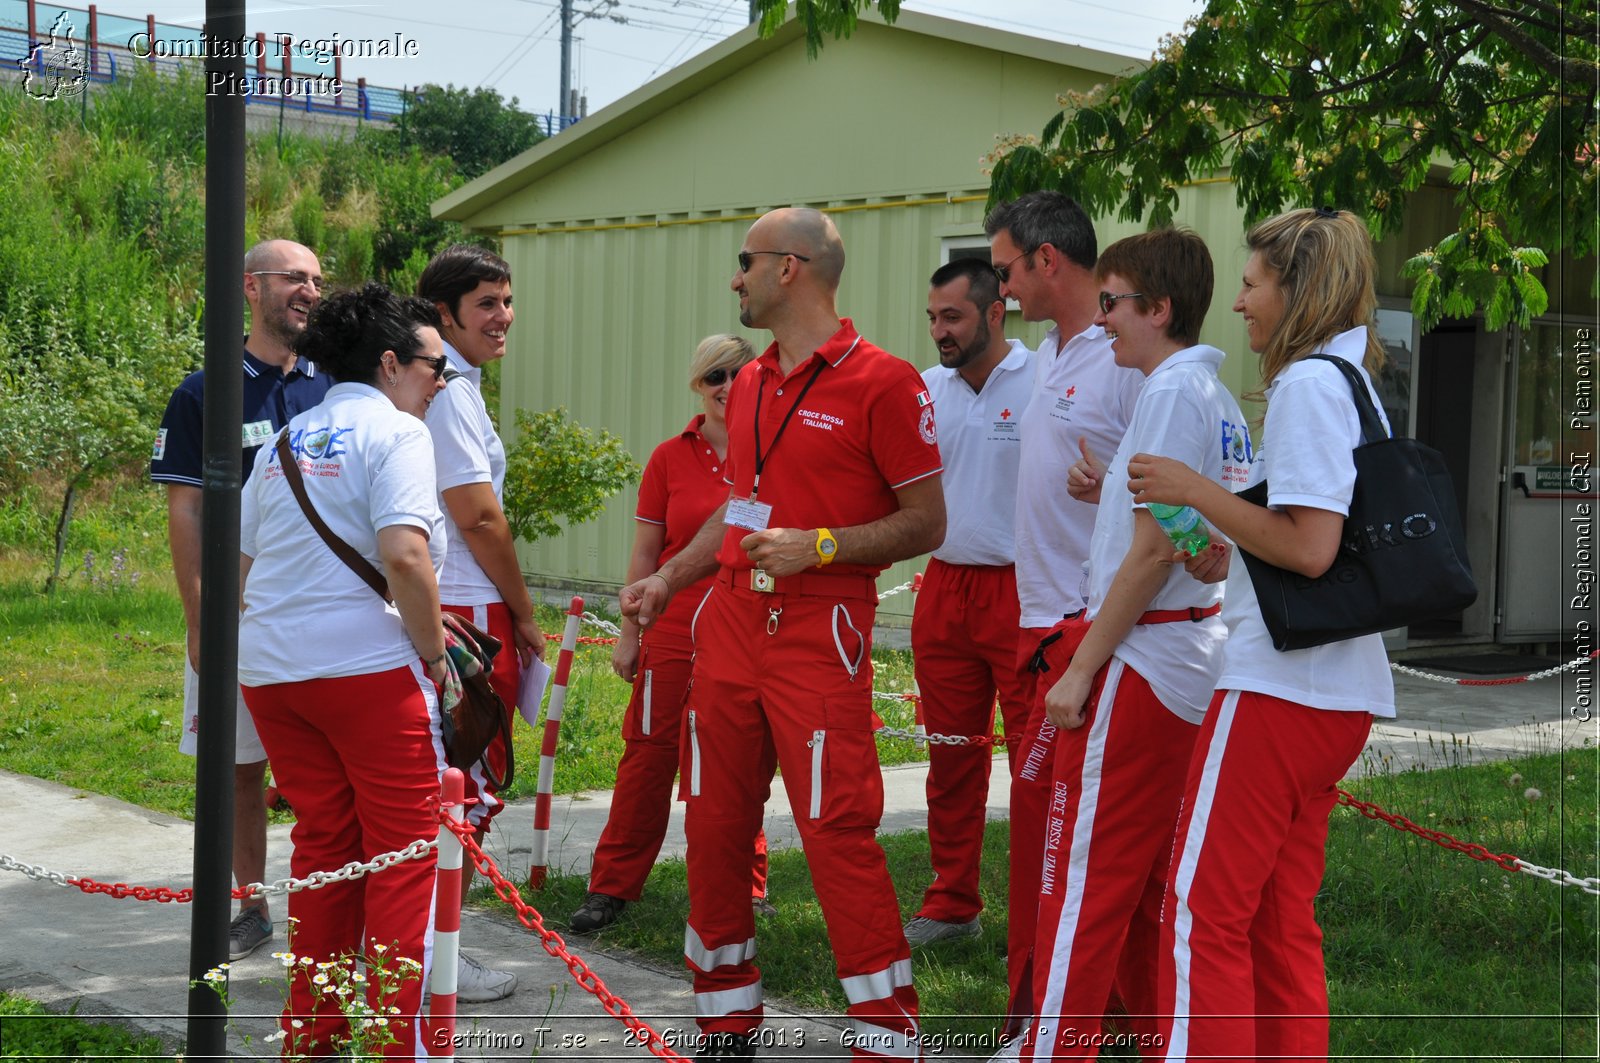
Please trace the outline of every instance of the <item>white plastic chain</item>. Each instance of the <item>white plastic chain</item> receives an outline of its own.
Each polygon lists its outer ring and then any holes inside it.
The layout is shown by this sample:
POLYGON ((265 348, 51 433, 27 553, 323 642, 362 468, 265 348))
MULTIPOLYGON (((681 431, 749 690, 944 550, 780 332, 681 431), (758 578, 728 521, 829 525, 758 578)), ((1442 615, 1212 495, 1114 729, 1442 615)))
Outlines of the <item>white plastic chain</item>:
POLYGON ((584 612, 581 616, 582 621, 600 630, 611 637, 620 637, 621 631, 619 626, 590 612, 584 612))
POLYGON ((60 872, 50 871, 43 867, 19 862, 5 854, 0 854, 0 870, 19 871, 30 878, 59 886, 68 887, 73 886, 67 875, 60 872))
POLYGON ((892 596, 902 593, 911 589, 913 585, 912 582, 908 581, 883 592, 879 593, 877 597, 880 602, 892 596))
POLYGON ((1520 871, 1557 884, 1564 887, 1576 887, 1589 894, 1600 895, 1600 877, 1579 878, 1565 870, 1548 868, 1533 864, 1519 858, 1514 861, 1520 871))
MULTIPOLYGON (((1451 685, 1492 685, 1476 683, 1461 677, 1448 677, 1425 672, 1405 666, 1397 662, 1391 662, 1390 666, 1393 671, 1423 679, 1451 685)), ((1591 657, 1580 657, 1561 665, 1550 668, 1522 677, 1522 681, 1529 682, 1549 678, 1574 669, 1590 661, 1591 657)), ((1510 685, 1502 683, 1493 685, 1510 685)))
POLYGON ((437 850, 438 841, 417 839, 401 850, 381 854, 367 862, 353 861, 334 871, 317 871, 302 879, 286 878, 277 880, 270 884, 253 883, 244 888, 255 896, 267 896, 292 893, 307 889, 317 889, 329 883, 352 880, 386 869, 400 863, 424 857, 437 850))

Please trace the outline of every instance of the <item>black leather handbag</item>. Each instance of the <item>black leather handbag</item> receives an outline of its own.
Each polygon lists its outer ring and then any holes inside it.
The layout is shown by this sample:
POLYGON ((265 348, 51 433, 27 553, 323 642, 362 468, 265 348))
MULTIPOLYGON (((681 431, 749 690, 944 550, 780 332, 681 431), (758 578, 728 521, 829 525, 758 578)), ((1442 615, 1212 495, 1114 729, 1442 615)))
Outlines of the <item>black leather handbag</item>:
MULTIPOLYGON (((1332 362, 1347 378, 1359 413, 1363 442, 1354 449, 1355 485, 1338 552, 1329 570, 1314 579, 1277 567, 1240 548, 1273 645, 1281 652, 1318 646, 1407 625, 1465 608, 1477 597, 1453 489, 1442 455, 1412 438, 1389 438, 1358 369, 1343 359, 1326 355, 1307 356, 1332 362)), ((1265 507, 1269 495, 1266 480, 1240 493, 1244 499, 1265 507)))

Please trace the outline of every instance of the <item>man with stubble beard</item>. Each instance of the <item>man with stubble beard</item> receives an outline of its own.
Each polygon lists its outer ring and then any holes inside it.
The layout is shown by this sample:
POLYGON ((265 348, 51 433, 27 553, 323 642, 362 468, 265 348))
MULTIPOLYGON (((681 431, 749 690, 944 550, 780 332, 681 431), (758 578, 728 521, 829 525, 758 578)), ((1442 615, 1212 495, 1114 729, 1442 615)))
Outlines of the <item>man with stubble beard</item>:
MULTIPOLYGON (((333 382, 312 363, 297 357, 292 349, 324 284, 317 256, 308 248, 287 240, 268 240, 251 247, 244 258, 243 285, 252 323, 243 354, 243 468, 248 476, 258 447, 273 440, 290 418, 319 404, 333 382)), ((201 538, 203 487, 203 411, 204 370, 189 375, 170 397, 152 453, 150 479, 166 486, 169 546, 187 628, 182 753, 197 753, 201 538)), ((264 880, 267 818, 262 792, 267 764, 266 754, 242 697, 237 700, 232 865, 237 886, 264 880)), ((244 958, 272 938, 273 929, 265 897, 245 899, 229 930, 230 961, 244 958)))

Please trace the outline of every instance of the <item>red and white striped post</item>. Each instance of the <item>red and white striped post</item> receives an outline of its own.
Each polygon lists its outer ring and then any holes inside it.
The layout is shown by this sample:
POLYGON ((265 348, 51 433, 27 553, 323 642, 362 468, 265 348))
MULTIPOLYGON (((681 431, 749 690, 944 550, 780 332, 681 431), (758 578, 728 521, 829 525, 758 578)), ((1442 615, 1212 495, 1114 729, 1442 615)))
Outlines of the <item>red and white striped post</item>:
MULTIPOLYGON (((430 979, 431 999, 424 1025, 424 1044, 432 1060, 454 1060, 460 923, 462 893, 463 845, 454 832, 441 826, 438 837, 433 964, 430 979)), ((458 768, 448 768, 443 774, 441 784, 441 805, 454 820, 464 819, 464 775, 458 768)))
MULTIPOLYGON (((918 739, 925 739, 927 734, 926 730, 920 693, 920 685, 916 682, 914 670, 913 675, 913 693, 916 697, 914 704, 914 715, 915 723, 914 732, 918 739)), ((911 589, 914 596, 919 593, 923 582, 924 574, 920 572, 914 574, 911 589)))
POLYGON ((554 766, 560 727, 584 604, 582 597, 573 597, 569 609, 547 709, 536 791, 529 887, 535 890, 542 889, 548 875, 548 845, 550 828, 554 766))

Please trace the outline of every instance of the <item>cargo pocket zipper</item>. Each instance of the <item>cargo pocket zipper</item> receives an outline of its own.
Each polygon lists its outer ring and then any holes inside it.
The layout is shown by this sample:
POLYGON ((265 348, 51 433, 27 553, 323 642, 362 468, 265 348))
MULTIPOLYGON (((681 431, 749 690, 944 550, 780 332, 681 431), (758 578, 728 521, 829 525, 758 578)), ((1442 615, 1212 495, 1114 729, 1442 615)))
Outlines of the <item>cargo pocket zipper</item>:
POLYGON ((814 730, 812 739, 808 744, 812 751, 811 788, 809 814, 810 819, 819 819, 821 812, 824 746, 826 730, 814 730))

